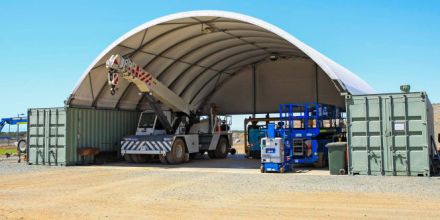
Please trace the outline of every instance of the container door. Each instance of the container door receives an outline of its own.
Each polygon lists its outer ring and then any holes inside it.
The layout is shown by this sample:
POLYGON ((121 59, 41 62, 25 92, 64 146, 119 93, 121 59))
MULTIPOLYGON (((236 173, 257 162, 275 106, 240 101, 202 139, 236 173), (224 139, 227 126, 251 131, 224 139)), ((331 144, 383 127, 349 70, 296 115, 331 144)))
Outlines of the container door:
POLYGON ((41 109, 33 109, 28 112, 29 120, 28 126, 29 138, 29 163, 39 165, 44 164, 45 160, 44 143, 44 121, 45 111, 41 109))
POLYGON ((427 121, 427 105, 424 95, 404 95, 401 97, 394 99, 394 108, 392 129, 394 133, 394 141, 395 151, 394 164, 396 168, 395 175, 428 176, 430 173, 429 146, 430 146, 427 121))
POLYGON ((64 109, 55 108, 53 109, 31 109, 28 114, 29 114, 29 163, 37 165, 63 165, 65 161, 65 113, 64 109))
POLYGON ((46 117, 46 132, 45 132, 47 156, 47 165, 64 165, 66 156, 65 155, 65 129, 66 113, 64 109, 54 108, 56 109, 48 109, 46 117))
POLYGON ((44 138, 43 145, 44 151, 43 149, 44 155, 44 159, 43 164, 49 163, 47 164, 50 165, 50 154, 49 150, 50 146, 49 140, 50 134, 50 111, 49 109, 44 112, 44 124, 43 128, 44 132, 44 138))
POLYGON ((382 128, 384 132, 382 137, 383 139, 383 143, 382 147, 384 159, 384 175, 395 175, 394 152, 395 154, 394 147, 394 134, 392 128, 393 121, 392 118, 393 107, 392 104, 392 98, 390 97, 383 97, 382 99, 383 103, 383 107, 382 114, 383 118, 382 123, 382 128))
POLYGON ((425 120, 423 120, 424 111, 426 111, 426 104, 420 101, 420 97, 409 97, 405 95, 400 95, 398 96, 389 96, 384 99, 386 108, 385 114, 387 119, 384 127, 386 130, 384 138, 384 153, 386 156, 385 175, 401 175, 405 176, 416 175, 429 175, 429 164, 426 159, 427 151, 427 144, 423 137, 426 137, 426 125, 425 120))
POLYGON ((48 135, 47 137, 48 129, 48 122, 47 124, 48 113, 49 113, 47 109, 33 109, 28 112, 29 118, 29 159, 29 163, 37 165, 45 165, 47 161, 48 157, 48 135))
POLYGON ((370 175, 382 175, 383 171, 383 158, 384 158, 382 146, 382 135, 383 131, 381 125, 383 120, 382 111, 382 102, 380 97, 365 97, 364 101, 365 103, 365 131, 366 139, 365 141, 368 160, 368 171, 370 175))
POLYGON ((382 160, 383 156, 382 151, 382 116, 381 112, 382 105, 380 97, 374 98, 363 97, 361 98, 351 99, 348 104, 347 113, 349 125, 348 139, 350 148, 349 151, 350 156, 349 159, 350 165, 349 169, 351 174, 374 175, 381 175, 383 171, 383 165, 382 160))
POLYGON ((58 109, 49 109, 46 113, 46 132, 45 132, 47 156, 47 165, 55 165, 64 164, 65 158, 64 149, 64 131, 65 111, 58 109))

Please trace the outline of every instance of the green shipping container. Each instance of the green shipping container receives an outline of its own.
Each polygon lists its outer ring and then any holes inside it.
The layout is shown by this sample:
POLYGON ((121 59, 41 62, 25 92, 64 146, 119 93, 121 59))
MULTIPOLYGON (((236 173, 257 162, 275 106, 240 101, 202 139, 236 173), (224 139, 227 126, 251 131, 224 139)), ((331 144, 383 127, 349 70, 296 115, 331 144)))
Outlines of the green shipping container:
MULTIPOLYGON (((52 108, 30 109, 28 111, 29 122, 28 125, 28 163, 36 165, 74 165, 83 162, 77 152, 79 148, 93 147, 98 148, 102 154, 109 152, 120 156, 120 141, 123 136, 134 134, 140 112, 132 111, 103 110, 72 108, 67 107, 63 108, 52 108)), ((85 157, 85 162, 91 162, 93 157, 85 157)))
POLYGON ((433 108, 425 92, 415 92, 413 93, 402 93, 367 95, 353 95, 346 96, 347 122, 347 134, 349 149, 349 174, 374 175, 422 176, 430 176, 433 170, 432 163, 434 155, 436 155, 433 126, 433 108))

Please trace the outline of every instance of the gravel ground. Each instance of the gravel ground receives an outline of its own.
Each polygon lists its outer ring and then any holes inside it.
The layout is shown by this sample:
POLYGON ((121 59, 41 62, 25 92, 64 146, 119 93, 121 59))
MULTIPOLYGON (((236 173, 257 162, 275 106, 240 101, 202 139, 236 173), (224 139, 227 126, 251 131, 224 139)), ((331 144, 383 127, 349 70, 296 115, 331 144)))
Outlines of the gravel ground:
POLYGON ((242 181, 246 187, 270 191, 271 189, 275 189, 281 192, 285 191, 312 192, 350 192, 381 193, 396 193, 413 197, 426 198, 436 198, 440 199, 440 178, 423 178, 401 177, 383 177, 361 176, 323 176, 303 175, 299 176, 283 175, 263 175, 255 180, 255 176, 245 176, 236 174, 225 177, 230 181, 242 181))
POLYGON ((241 154, 224 160, 210 160, 206 158, 199 158, 191 162, 177 166, 165 166, 157 163, 141 164, 128 164, 124 162, 93 166, 59 167, 31 166, 16 163, 16 158, 0 158, 0 219, 160 219, 289 219, 293 216, 300 219, 357 219, 363 217, 378 219, 402 218, 409 219, 436 219, 440 213, 438 207, 440 200, 440 177, 388 177, 366 176, 330 176, 326 170, 311 170, 307 168, 284 174, 272 173, 259 174, 259 160, 245 159, 241 154))
POLYGON ((37 166, 32 166, 28 165, 24 162, 18 163, 18 156, 12 156, 8 158, 7 159, 4 155, 0 155, 0 177, 1 175, 10 174, 18 174, 30 172, 43 171, 51 170, 66 169, 66 167, 57 167, 37 166))
POLYGON ((231 188, 231 192, 247 189, 261 189, 268 190, 273 189, 279 191, 294 191, 305 192, 309 191, 324 192, 352 192, 395 193, 423 198, 440 198, 440 177, 416 177, 372 176, 352 176, 348 175, 342 176, 334 176, 328 175, 328 171, 324 170, 316 170, 308 168, 298 168, 297 173, 273 174, 263 174, 259 173, 259 160, 246 159, 241 155, 230 156, 227 160, 211 160, 206 157, 198 158, 193 162, 176 166, 165 166, 158 163, 140 164, 128 164, 124 162, 112 163, 104 165, 67 167, 53 166, 52 167, 44 166, 26 165, 26 163, 17 163, 18 157, 9 157, 11 158, 0 157, 0 175, 21 174, 31 172, 45 172, 55 170, 77 170, 83 168, 88 168, 83 171, 90 171, 96 168, 113 169, 111 168, 124 169, 128 169, 126 175, 134 177, 148 174, 160 177, 175 178, 177 179, 196 178, 209 184, 212 180, 237 183, 243 183, 231 188))
MULTIPOLYGON (((171 178, 177 181, 185 179, 197 179, 201 185, 209 185, 213 180, 217 182, 232 183, 230 184, 225 184, 221 190, 233 193, 239 193, 251 189, 266 191, 273 191, 284 192, 288 191, 303 192, 342 192, 365 193, 388 193, 421 198, 433 198, 440 199, 440 177, 403 177, 381 176, 354 176, 306 175, 298 175, 294 173, 287 173, 283 174, 271 173, 262 174, 258 172, 253 173, 245 172, 224 172, 208 171, 209 175, 204 172, 192 172, 192 169, 187 169, 182 172, 178 169, 168 168, 165 173, 163 169, 152 170, 141 172, 134 172, 128 175, 137 176, 148 175, 154 178, 171 178)), ((136 169, 142 169, 142 167, 136 167, 136 169)))

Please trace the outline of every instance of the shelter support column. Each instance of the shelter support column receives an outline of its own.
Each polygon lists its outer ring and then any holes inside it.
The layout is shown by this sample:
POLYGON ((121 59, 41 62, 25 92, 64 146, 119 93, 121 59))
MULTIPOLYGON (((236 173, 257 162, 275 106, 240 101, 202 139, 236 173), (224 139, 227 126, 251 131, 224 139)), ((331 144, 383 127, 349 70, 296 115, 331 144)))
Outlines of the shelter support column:
POLYGON ((255 118, 256 112, 256 64, 253 64, 252 67, 252 76, 253 84, 252 89, 253 87, 253 94, 252 92, 253 96, 253 115, 252 113, 253 118, 255 118))
POLYGON ((318 81, 319 83, 318 72, 318 68, 319 68, 317 64, 315 62, 315 87, 314 85, 315 89, 315 101, 318 102, 319 102, 319 86, 318 81))

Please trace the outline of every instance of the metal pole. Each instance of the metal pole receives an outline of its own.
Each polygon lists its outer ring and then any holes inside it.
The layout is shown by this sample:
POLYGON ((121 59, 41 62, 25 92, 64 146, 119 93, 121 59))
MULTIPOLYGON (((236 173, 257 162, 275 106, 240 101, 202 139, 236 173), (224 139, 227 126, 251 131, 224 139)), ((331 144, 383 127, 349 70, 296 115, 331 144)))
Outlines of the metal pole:
MULTIPOLYGON (((19 140, 19 123, 17 123, 16 138, 17 143, 19 140)), ((20 114, 18 114, 17 117, 20 118, 20 114)))
POLYGON ((7 137, 8 143, 7 141, 8 145, 9 147, 10 145, 10 137, 11 139, 10 129, 11 125, 9 123, 8 126, 8 139, 7 137))
POLYGON ((256 64, 254 64, 252 65, 253 83, 253 115, 252 113, 253 118, 255 118, 256 112, 256 64))
POLYGON ((248 120, 246 119, 245 118, 244 123, 244 147, 246 155, 246 157, 250 156, 250 154, 247 150, 247 139, 248 141, 247 134, 247 128, 248 120))
POLYGON ((319 95, 318 80, 318 66, 315 62, 315 99, 318 104, 319 101, 319 95))
MULTIPOLYGON (((16 135, 17 149, 18 153, 17 151, 18 155, 18 163, 21 163, 21 152, 18 146, 19 146, 19 123, 15 124, 17 125, 16 135)), ((20 118, 20 114, 16 115, 19 117, 17 118, 20 118)))

